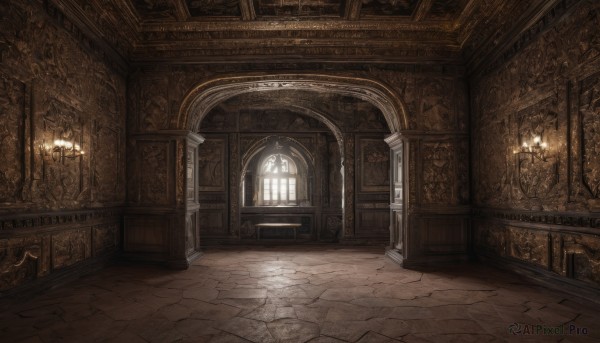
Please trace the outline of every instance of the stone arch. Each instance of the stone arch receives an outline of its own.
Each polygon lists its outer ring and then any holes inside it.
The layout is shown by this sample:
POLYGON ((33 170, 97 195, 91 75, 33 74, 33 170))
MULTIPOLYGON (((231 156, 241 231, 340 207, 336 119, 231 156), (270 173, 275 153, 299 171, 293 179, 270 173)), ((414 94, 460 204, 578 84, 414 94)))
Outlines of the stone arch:
POLYGON ((334 75, 305 73, 301 74, 277 73, 273 74, 253 74, 238 76, 223 76, 200 83, 191 89, 185 97, 179 111, 177 121, 177 128, 196 132, 202 120, 211 109, 218 104, 234 96, 246 93, 289 89, 331 93, 356 97, 369 102, 381 110, 392 134, 408 128, 408 117, 405 104, 394 90, 382 83, 374 80, 363 78, 334 75))

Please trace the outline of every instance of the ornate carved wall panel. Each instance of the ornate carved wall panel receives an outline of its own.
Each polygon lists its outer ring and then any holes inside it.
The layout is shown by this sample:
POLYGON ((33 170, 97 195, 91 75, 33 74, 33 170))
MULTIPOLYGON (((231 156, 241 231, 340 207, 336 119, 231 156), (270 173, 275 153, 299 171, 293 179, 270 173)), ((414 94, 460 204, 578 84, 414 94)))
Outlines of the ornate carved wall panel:
POLYGON ((84 228, 82 229, 68 230, 58 233, 52 234, 52 268, 55 270, 70 266, 91 257, 92 251, 91 232, 90 228, 84 228))
POLYGON ((124 180, 121 172, 124 161, 122 150, 122 130, 121 128, 96 121, 92 123, 92 147, 93 153, 92 172, 92 183, 94 192, 93 197, 93 201, 105 202, 118 201, 124 198, 125 194, 124 180))
MULTIPOLYGON (((558 182, 559 178, 559 174, 558 157, 553 155, 549 156, 542 161, 529 154, 517 154, 517 174, 519 189, 527 198, 545 198, 549 196, 558 182)), ((536 104, 518 112, 516 116, 516 120, 518 129, 518 142, 516 146, 521 147, 523 143, 532 142, 534 137, 540 137, 543 142, 557 142, 558 118, 556 98, 551 97, 542 100, 536 104)))
POLYGON ((440 140, 438 141, 427 141, 423 142, 421 147, 422 161, 422 172, 419 176, 422 184, 421 197, 422 204, 464 205, 469 203, 468 152, 467 141, 454 141, 440 140))
POLYGON ((64 140, 79 145, 84 152, 89 146, 89 141, 84 137, 85 124, 81 114, 81 109, 73 107, 75 100, 40 96, 35 97, 39 102, 35 104, 34 122, 40 124, 35 127, 34 149, 40 151, 41 156, 39 160, 40 165, 34 169, 33 199, 40 202, 53 203, 61 207, 68 206, 79 200, 83 200, 85 196, 90 197, 83 192, 89 189, 89 160, 82 155, 74 158, 61 158, 59 154, 42 152, 41 146, 52 146, 56 140, 64 140))
POLYGON ((581 149, 581 166, 582 180, 592 200, 590 204, 596 211, 599 207, 600 200, 600 73, 596 73, 581 81, 580 85, 579 108, 579 126, 582 130, 581 135, 582 148, 581 149))
POLYGON ((389 180, 390 167, 390 163, 389 159, 390 155, 388 145, 383 141, 383 137, 377 138, 360 138, 357 143, 357 156, 360 162, 357 172, 360 178, 358 192, 389 192, 390 178, 389 180))
POLYGON ((125 216, 124 221, 124 234, 123 249, 125 253, 146 253, 163 254, 168 251, 168 236, 171 226, 170 220, 169 216, 125 216))
POLYGON ((173 190, 170 181, 171 174, 169 169, 171 167, 169 163, 173 156, 169 158, 169 154, 172 147, 170 142, 162 142, 142 141, 137 143, 138 147, 139 168, 138 171, 140 194, 139 202, 142 204, 163 205, 167 205, 171 203, 173 190), (154 173, 145 173, 146 170, 152 170, 154 173))
POLYGON ((120 240, 120 225, 116 224, 104 224, 102 225, 97 225, 92 227, 92 245, 93 255, 96 256, 115 251, 118 248, 120 240))
POLYGON ((507 255, 511 257, 544 267, 548 267, 548 237, 545 232, 526 230, 522 228, 511 227, 507 227, 507 255))
POLYGON ((41 265, 42 241, 41 237, 28 237, 24 238, 18 238, 4 239, 0 240, 0 292, 10 289, 19 285, 35 279, 42 271, 41 265))
POLYGON ((198 154, 198 178, 199 190, 202 192, 225 192, 228 172, 228 148, 229 144, 227 136, 208 136, 209 138, 199 147, 198 154))
POLYGON ((356 214, 356 228, 355 233, 356 237, 377 238, 381 239, 383 241, 388 241, 390 233, 389 231, 390 219, 390 214, 389 210, 357 209, 356 214))
POLYGON ((25 179, 25 148, 24 144, 25 130, 25 121, 28 115, 28 97, 26 85, 19 81, 7 75, 0 73, 0 111, 1 115, 0 128, 0 156, 2 156, 2 164, 0 164, 0 202, 17 202, 23 200, 22 195, 25 179))
POLYGON ((469 248, 469 239, 467 238, 469 233, 469 220, 464 216, 447 216, 435 215, 433 216, 423 216, 417 219, 417 224, 415 229, 421 231, 422 238, 420 244, 422 244, 421 250, 423 254, 431 255, 452 253, 459 254, 464 254, 468 252, 469 248))
POLYGON ((598 279, 594 277, 600 257, 595 253, 600 235, 597 231, 598 173, 600 161, 597 157, 598 144, 597 127, 600 122, 599 101, 600 42, 597 28, 600 12, 600 5, 594 2, 562 1, 535 24, 525 30, 510 49, 472 80, 473 128, 474 157, 473 162, 474 174, 473 185, 476 202, 481 212, 475 226, 476 248, 480 254, 492 256, 506 263, 518 262, 547 272, 550 277, 568 277, 599 287, 598 279), (544 156, 520 152, 524 142, 529 144, 536 135, 549 145, 544 156))
POLYGON ((168 128, 169 108, 169 97, 168 93, 169 87, 169 79, 162 77, 153 77, 149 76, 141 80, 138 92, 138 97, 139 121, 138 126, 140 131, 153 131, 168 128))
MULTIPOLYGON (((199 223, 200 227, 201 237, 214 236, 227 236, 228 232, 228 210, 224 209, 212 209, 208 211, 201 210, 198 216, 199 223)), ((201 205, 201 208, 206 207, 201 205)))
MULTIPOLYGON (((74 273, 82 272, 75 265, 85 261, 96 263, 108 258, 116 251, 120 237, 119 213, 113 209, 124 204, 124 149, 121 143, 124 139, 125 110, 125 78, 120 72, 119 62, 111 61, 111 52, 104 52, 51 2, 10 0, 0 3, 1 22, 0 61, 0 200, 4 205, 0 219, 3 236, 1 265, 0 269, 3 291, 43 277, 50 281, 54 276, 53 270, 67 268, 74 273), (92 226, 100 228, 104 224, 111 226, 113 243, 99 244, 98 249, 103 251, 103 255, 92 255, 92 226), (63 140, 77 146, 86 153, 82 156, 62 157, 55 149, 55 140, 63 140)), ((96 231, 98 242, 109 241, 103 231, 96 231)))

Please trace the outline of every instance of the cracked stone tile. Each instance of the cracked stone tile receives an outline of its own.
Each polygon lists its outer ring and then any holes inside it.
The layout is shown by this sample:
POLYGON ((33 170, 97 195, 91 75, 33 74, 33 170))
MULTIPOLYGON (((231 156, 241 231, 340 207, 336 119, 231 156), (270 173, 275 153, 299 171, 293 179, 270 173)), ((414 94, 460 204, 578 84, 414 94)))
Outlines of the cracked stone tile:
POLYGON ((385 336, 375 332, 369 331, 371 332, 368 332, 356 342, 359 343, 386 343, 397 342, 401 342, 401 341, 385 336))
POLYGON ((271 304, 267 304, 263 306, 255 309, 249 313, 243 316, 244 317, 265 322, 269 322, 275 320, 275 314, 278 306, 271 304))
POLYGON ((169 320, 175 322, 190 317, 192 310, 188 307, 178 304, 173 304, 165 307, 161 309, 160 313, 164 316, 169 320))
POLYGON ((242 311, 240 315, 248 313, 253 310, 257 308, 266 304, 267 298, 261 299, 218 299, 213 302, 214 303, 224 304, 238 308, 242 311))
POLYGON ((218 324, 216 322, 211 320, 193 319, 184 319, 179 321, 175 324, 174 328, 185 335, 188 338, 196 338, 209 335, 216 335, 222 332, 214 327, 218 324))
POLYGON ((297 317, 294 308, 290 306, 285 306, 287 307, 277 307, 276 311, 274 316, 275 320, 280 319, 296 319, 297 317))
POLYGON ((449 290, 434 290, 431 295, 431 299, 437 299, 450 304, 473 304, 477 302, 484 301, 489 298, 497 295, 494 291, 483 291, 461 290, 447 289, 449 290))
POLYGON ((264 322, 245 318, 235 317, 219 326, 219 329, 239 337, 258 343, 263 343, 276 342, 264 322))
POLYGON ((182 297, 184 298, 200 300, 201 301, 208 302, 217 298, 219 294, 219 291, 213 288, 190 288, 192 289, 187 289, 183 291, 182 297))
POLYGON ((241 311, 239 308, 225 304, 216 304, 208 303, 192 299, 181 299, 183 300, 179 303, 183 306, 187 308, 191 311, 191 317, 194 318, 210 320, 221 321, 230 319, 236 316, 241 311))
POLYGON ((391 310, 390 308, 367 308, 359 306, 355 306, 347 303, 337 303, 330 307, 326 317, 326 321, 342 321, 363 320, 367 320, 371 318, 387 318, 391 310))
MULTIPOLYGON (((403 337, 402 341, 407 343, 444 342, 452 342, 477 343, 481 342, 483 343, 506 342, 506 340, 496 338, 490 335, 482 334, 410 334, 404 337, 403 337)), ((523 342, 522 339, 518 341, 523 342)))
POLYGON ((277 288, 283 288, 291 286, 305 284, 309 282, 307 279, 294 279, 283 276, 273 276, 271 277, 264 277, 259 279, 258 282, 260 286, 266 287, 270 289, 277 288))
POLYGON ((366 297, 361 298, 350 301, 351 304, 367 307, 397 307, 405 305, 405 300, 390 298, 366 297))
POLYGON ((266 298, 267 294, 267 288, 235 288, 235 289, 220 291, 218 298, 221 299, 249 299, 266 298))
POLYGON ((368 332, 372 330, 376 331, 381 329, 380 324, 375 321, 334 321, 336 322, 327 321, 323 323, 321 330, 321 334, 332 337, 351 342, 355 342, 368 332))
POLYGON ((320 328, 317 324, 294 319, 281 319, 266 324, 273 337, 278 342, 305 342, 310 340, 319 336, 320 332, 320 328))
POLYGON ((126 302, 119 306, 113 306, 106 308, 99 308, 103 313, 114 320, 131 320, 143 318, 156 312, 156 310, 149 306, 143 303, 133 302, 126 302))
POLYGON ((310 307, 303 305, 293 305, 294 310, 298 319, 306 321, 309 321, 317 323, 324 321, 330 308, 326 307, 310 307))
POLYGON ((362 286, 357 287, 337 288, 330 288, 324 291, 320 296, 321 299, 333 301, 350 301, 356 299, 369 297, 373 296, 374 289, 372 287, 362 286))
POLYGON ((434 318, 431 308, 417 307, 412 306, 410 307, 396 307, 387 315, 391 318, 400 319, 425 319, 434 318))
MULTIPOLYGON (((186 271, 171 271, 147 265, 114 266, 72 283, 43 293, 22 303, 2 303, 0 315, 0 341, 17 342, 26 340, 37 342, 78 341, 73 333, 86 332, 86 341, 104 341, 133 343, 139 341, 213 342, 288 341, 331 342, 396 340, 430 342, 513 341, 506 330, 513 323, 555 324, 548 322, 574 320, 575 325, 590 329, 588 336, 572 336, 556 338, 566 342, 600 342, 600 330, 595 330, 599 318, 597 305, 576 300, 567 295, 531 284, 518 276, 481 265, 466 265, 418 270, 403 269, 385 258, 380 249, 364 248, 319 247, 255 247, 210 249, 186 271), (308 333, 304 339, 296 337, 303 329, 308 333)), ((540 337, 518 337, 520 341, 538 342, 540 337)))

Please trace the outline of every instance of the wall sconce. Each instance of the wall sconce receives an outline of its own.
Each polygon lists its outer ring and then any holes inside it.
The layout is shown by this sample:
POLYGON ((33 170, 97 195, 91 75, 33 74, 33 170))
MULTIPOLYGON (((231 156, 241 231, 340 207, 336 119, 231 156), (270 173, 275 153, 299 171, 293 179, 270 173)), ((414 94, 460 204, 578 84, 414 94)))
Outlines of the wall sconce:
POLYGON ((515 154, 527 154, 531 156, 531 161, 533 164, 536 158, 541 161, 546 162, 548 157, 547 154, 548 150, 548 146, 546 142, 542 142, 541 136, 535 136, 531 143, 523 142, 518 151, 515 151, 515 154))
POLYGON ((78 144, 60 139, 54 141, 53 145, 48 145, 44 143, 41 145, 42 156, 51 156, 54 161, 59 161, 64 164, 65 158, 72 159, 82 156, 85 153, 78 144))

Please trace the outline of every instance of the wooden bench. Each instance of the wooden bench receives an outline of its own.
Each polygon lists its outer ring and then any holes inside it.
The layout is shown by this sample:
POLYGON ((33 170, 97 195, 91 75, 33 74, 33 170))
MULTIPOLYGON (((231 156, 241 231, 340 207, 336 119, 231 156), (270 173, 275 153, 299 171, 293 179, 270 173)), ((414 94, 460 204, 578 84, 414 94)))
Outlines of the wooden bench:
POLYGON ((297 238, 297 229, 302 226, 302 224, 294 223, 258 223, 260 224, 255 224, 257 235, 257 240, 261 239, 260 238, 261 228, 289 228, 293 229, 294 236, 294 240, 298 239, 297 238))

